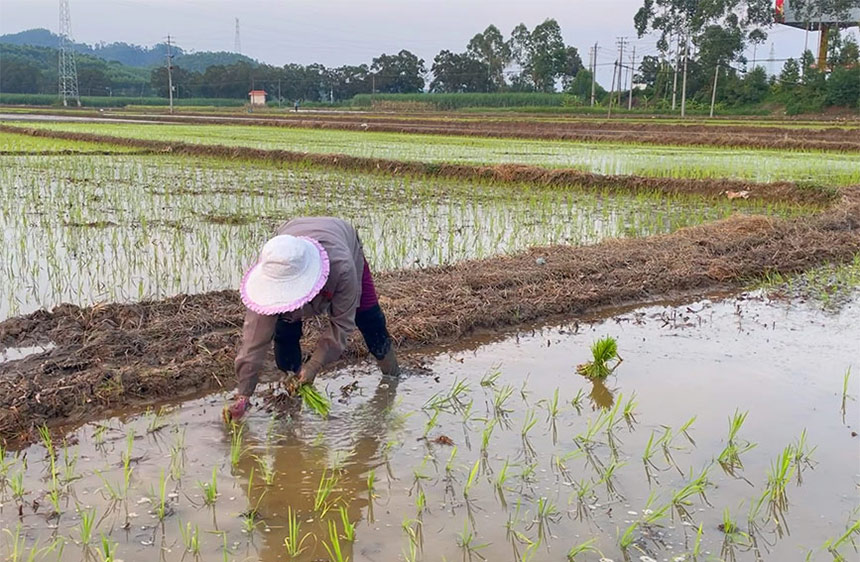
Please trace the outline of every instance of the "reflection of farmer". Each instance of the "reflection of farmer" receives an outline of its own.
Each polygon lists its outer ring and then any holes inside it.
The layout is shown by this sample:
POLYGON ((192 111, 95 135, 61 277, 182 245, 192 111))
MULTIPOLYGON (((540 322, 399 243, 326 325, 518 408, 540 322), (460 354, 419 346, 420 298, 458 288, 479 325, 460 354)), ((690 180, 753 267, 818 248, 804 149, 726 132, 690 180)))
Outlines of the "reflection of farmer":
POLYGON ((383 313, 378 303, 373 281, 358 235, 351 225, 341 219, 325 217, 308 217, 293 219, 280 228, 275 236, 263 246, 258 262, 245 274, 240 287, 241 297, 248 310, 245 317, 241 347, 235 362, 238 384, 238 396, 226 413, 233 419, 238 419, 247 411, 269 343, 274 340, 275 363, 281 371, 296 373, 301 384, 310 383, 324 366, 338 359, 346 348, 348 336, 357 326, 384 374, 397 375, 398 367, 383 313), (323 332, 309 360, 303 366, 300 344, 303 319, 319 315, 329 315, 329 327, 323 332))
MULTIPOLYGON (((331 450, 324 447, 312 445, 290 431, 280 443, 268 449, 276 475, 277 486, 264 486, 258 475, 254 477, 255 485, 249 498, 250 506, 256 509, 260 518, 268 525, 270 531, 262 535, 263 544, 257 555, 261 561, 282 560, 287 529, 287 516, 290 508, 302 525, 300 536, 310 533, 314 538, 307 541, 308 550, 303 558, 317 560, 325 552, 320 541, 328 539, 327 520, 335 520, 341 529, 340 515, 334 505, 346 507, 350 523, 358 523, 370 508, 367 484, 367 474, 385 463, 379 451, 387 438, 387 415, 393 404, 399 380, 395 377, 382 377, 371 399, 347 416, 332 416, 326 432, 334 437, 334 445, 338 447, 339 468, 330 466, 331 450), (337 478, 335 489, 328 500, 332 508, 327 517, 321 519, 314 509, 315 492, 323 473, 337 478), (348 445, 342 441, 347 435, 351 439, 348 445)), ((253 455, 247 454, 241 457, 237 469, 245 489, 257 462, 253 455)), ((341 545, 348 560, 354 560, 352 543, 343 540, 341 545)), ((251 438, 245 443, 261 453, 262 443, 254 443, 251 438)))

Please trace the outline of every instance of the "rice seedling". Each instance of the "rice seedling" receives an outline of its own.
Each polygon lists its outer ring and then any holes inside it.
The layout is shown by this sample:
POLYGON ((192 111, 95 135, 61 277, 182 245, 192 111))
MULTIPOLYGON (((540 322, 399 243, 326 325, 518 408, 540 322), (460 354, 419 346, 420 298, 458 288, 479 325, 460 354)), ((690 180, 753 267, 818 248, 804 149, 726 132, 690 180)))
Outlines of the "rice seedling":
POLYGON ((635 538, 635 533, 641 523, 639 521, 635 521, 631 524, 630 524, 620 536, 618 540, 618 546, 625 555, 625 559, 627 556, 627 550, 634 544, 635 538))
POLYGON ((277 473, 274 467, 273 459, 256 456, 254 457, 257 462, 257 467, 266 486, 272 486, 274 482, 277 473))
POLYGON ((700 523, 697 528, 696 536, 692 552, 692 556, 694 560, 698 560, 698 558, 701 554, 701 549, 703 533, 703 525, 704 524, 700 523))
POLYGON ((185 552, 189 553, 196 557, 200 556, 200 548, 199 527, 188 522, 184 526, 181 520, 179 522, 179 531, 185 548, 185 552))
POLYGON ((710 466, 706 466, 698 476, 693 477, 691 470, 690 481, 672 495, 671 503, 682 520, 688 521, 692 520, 689 512, 687 508, 693 504, 690 498, 697 495, 707 504, 707 499, 705 495, 705 491, 709 483, 708 477, 710 466))
POLYGON ((198 487, 201 491, 204 503, 207 506, 214 506, 218 496, 217 477, 217 468, 213 466, 211 480, 208 482, 198 481, 198 487))
POLYGON ((860 536, 860 519, 855 518, 853 522, 849 522, 849 524, 841 536, 831 539, 825 542, 824 547, 832 556, 835 562, 849 562, 840 552, 840 548, 849 543, 855 552, 858 550, 855 535, 860 536))
POLYGON ((577 366, 577 372, 591 379, 604 379, 617 369, 622 360, 618 353, 616 340, 609 335, 595 341, 591 346, 592 360, 581 365, 577 366), (615 360, 615 364, 610 367, 609 363, 615 360))
MULTIPOLYGON (((366 480, 366 488, 368 492, 368 496, 372 499, 375 495, 375 483, 376 479, 375 470, 369 470, 366 480)), ((456 446, 454 450, 456 452, 456 446)))
POLYGON ((802 484, 802 474, 803 470, 814 467, 815 463, 812 458, 812 455, 818 447, 809 448, 807 441, 807 434, 806 429, 803 429, 796 443, 792 445, 793 460, 794 470, 797 476, 797 485, 802 484))
POLYGON ((301 524, 295 512, 290 505, 288 506, 287 523, 287 533, 284 539, 284 548, 289 558, 297 558, 307 547, 305 544, 307 540, 312 537, 310 533, 301 534, 301 524))
POLYGON ((167 418, 170 410, 166 407, 162 406, 156 410, 150 409, 147 412, 147 417, 149 418, 149 422, 147 426, 147 433, 151 434, 159 432, 169 425, 169 421, 167 418))
POLYGON ((118 543, 106 535, 102 534, 101 537, 100 546, 98 553, 102 562, 115 562, 115 557, 118 543))
POLYGON ((740 455, 750 450, 756 446, 755 444, 737 439, 737 435, 745 420, 748 412, 741 413, 737 411, 729 418, 729 430, 725 448, 718 456, 717 461, 726 473, 735 476, 736 471, 744 468, 740 456, 740 455))
POLYGON ((169 513, 167 502, 167 493, 166 489, 167 483, 166 475, 164 469, 160 473, 158 488, 157 492, 153 491, 152 495, 154 498, 155 507, 154 512, 159 521, 163 521, 169 513))
POLYGON ((468 522, 464 522, 463 531, 458 534, 457 539, 458 546, 463 550, 465 560, 466 556, 470 560, 472 560, 473 556, 485 561, 487 559, 479 552, 488 546, 488 543, 476 543, 476 536, 468 524, 468 522))
POLYGON ((88 546, 93 538, 93 532, 96 519, 96 510, 95 508, 88 510, 80 511, 79 538, 80 543, 84 546, 88 546))
POLYGON ((323 542, 323 545, 328 553, 331 562, 348 562, 349 557, 344 555, 341 545, 335 522, 330 520, 328 524, 329 543, 323 542))
POLYGON ((423 549, 423 523, 417 519, 404 518, 401 524, 401 527, 408 540, 408 547, 403 552, 405 558, 410 561, 417 561, 419 555, 423 549))
POLYGON ((475 462, 464 485, 463 492, 463 496, 468 499, 470 492, 477 481, 477 477, 480 467, 481 459, 475 460, 475 462))
POLYGON ((17 473, 13 475, 9 481, 9 485, 13 498, 19 505, 23 503, 23 498, 26 492, 24 482, 24 472, 22 468, 17 473))
POLYGON ((567 556, 568 560, 572 562, 576 561, 577 556, 593 553, 603 557, 602 553, 598 549, 594 544, 598 541, 594 538, 591 538, 582 543, 573 547, 568 551, 567 556))
POLYGON ((843 377, 841 409, 843 419, 843 423, 844 423, 846 412, 846 404, 849 397, 850 397, 848 392, 849 386, 849 382, 851 375, 851 368, 849 367, 843 377))
POLYGON ((67 486, 73 481, 82 477, 76 472, 76 467, 79 455, 77 449, 75 450, 74 454, 70 454, 70 448, 64 445, 63 450, 63 471, 62 482, 67 486))
POLYGON ((27 537, 25 533, 22 533, 22 525, 18 522, 14 533, 10 530, 5 528, 1 531, 9 535, 11 543, 6 560, 10 562, 21 562, 19 561, 34 562, 38 558, 42 558, 55 551, 58 551, 58 558, 62 557, 63 548, 65 544, 63 537, 56 537, 53 541, 46 545, 40 547, 40 541, 36 540, 34 544, 27 548, 27 537))
POLYGON ((243 442, 244 424, 231 422, 230 427, 230 435, 231 437, 229 459, 232 467, 237 467, 244 451, 243 442))
POLYGON ((454 412, 460 412, 465 407, 466 403, 464 400, 465 396, 470 392, 470 387, 466 381, 455 378, 450 389, 445 393, 439 393, 435 394, 428 399, 423 408, 426 409, 439 409, 443 411, 454 412))
POLYGON ((314 511, 318 513, 321 517, 325 515, 331 507, 329 500, 338 482, 338 476, 334 471, 330 472, 326 469, 323 469, 314 498, 314 511))
POLYGON ((581 387, 577 393, 571 401, 571 404, 577 412, 577 414, 581 414, 582 408, 583 403, 586 396, 584 391, 581 387))
POLYGON ((302 399, 304 405, 319 415, 324 418, 328 418, 331 408, 331 403, 329 399, 320 393, 310 384, 305 384, 298 387, 298 392, 302 399))
POLYGON ((481 451, 482 455, 486 455, 487 453, 491 437, 496 424, 497 423, 495 419, 488 422, 485 426, 482 432, 481 443, 481 451))
POLYGON ((487 373, 481 378, 480 385, 483 387, 494 387, 497 381, 500 377, 502 373, 500 369, 497 367, 487 373))
POLYGON ((634 426, 637 422, 635 416, 635 409, 637 405, 635 392, 628 400, 625 404, 623 408, 623 415, 626 422, 627 422, 628 428, 632 430, 634 426))
POLYGON ((505 385, 504 386, 495 390, 493 397, 493 409, 494 415, 498 418, 504 418, 513 410, 505 406, 506 402, 510 399, 514 391, 513 385, 505 385))
POLYGON ((772 463, 767 475, 766 491, 771 512, 775 516, 784 513, 788 508, 788 501, 786 488, 792 477, 795 467, 793 463, 793 448, 789 444, 772 463))

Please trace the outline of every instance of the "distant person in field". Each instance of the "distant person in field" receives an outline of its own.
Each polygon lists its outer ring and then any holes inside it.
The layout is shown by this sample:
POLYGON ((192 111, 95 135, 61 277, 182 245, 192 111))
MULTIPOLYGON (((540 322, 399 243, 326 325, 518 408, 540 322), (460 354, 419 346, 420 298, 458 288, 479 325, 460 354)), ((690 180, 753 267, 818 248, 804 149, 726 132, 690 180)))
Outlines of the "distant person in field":
POLYGON ((273 341, 276 365, 281 371, 296 374, 300 384, 310 384, 324 366, 339 359, 346 347, 348 335, 357 327, 384 375, 397 377, 399 369, 384 315, 379 305, 371 273, 356 230, 344 220, 328 217, 306 217, 291 220, 278 229, 277 234, 263 246, 257 263, 248 270, 241 281, 240 293, 247 310, 244 322, 241 347, 234 363, 238 381, 238 394, 233 404, 225 408, 225 418, 234 420, 242 417, 248 409, 269 344, 273 341), (308 361, 303 364, 300 344, 302 319, 326 314, 330 320, 308 361))
POLYGON ((294 105, 294 111, 297 112, 299 111, 299 101, 297 100, 295 100, 294 105))

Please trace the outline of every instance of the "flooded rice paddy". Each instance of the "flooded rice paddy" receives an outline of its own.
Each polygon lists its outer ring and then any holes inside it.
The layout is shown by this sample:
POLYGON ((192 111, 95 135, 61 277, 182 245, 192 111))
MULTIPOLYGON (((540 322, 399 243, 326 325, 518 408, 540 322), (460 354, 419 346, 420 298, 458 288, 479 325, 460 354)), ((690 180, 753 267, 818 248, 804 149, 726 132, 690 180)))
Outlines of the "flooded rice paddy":
POLYGON ((860 171, 856 154, 832 152, 764 150, 735 148, 681 147, 608 143, 589 143, 558 140, 525 140, 391 133, 230 125, 144 124, 112 123, 65 123, 15 122, 15 126, 38 128, 150 140, 335 154, 408 161, 473 164, 526 164, 559 168, 573 168, 600 174, 625 174, 677 178, 728 178, 758 182, 787 180, 804 181, 825 185, 848 185, 860 183, 860 171))
POLYGON ((91 156, 3 156, 0 168, 0 241, 5 249, 0 256, 0 319, 67 302, 83 305, 99 302, 131 301, 236 287, 244 271, 276 226, 297 215, 335 215, 356 224, 373 267, 378 270, 436 265, 518 251, 534 245, 595 243, 608 237, 646 236, 722 218, 736 212, 786 216, 804 212, 796 206, 686 197, 614 195, 518 185, 492 185, 473 182, 365 175, 250 162, 228 163, 214 159, 131 155, 91 156))
POLYGON ((843 389, 846 371, 860 366, 860 298, 855 295, 835 314, 799 303, 770 302, 757 294, 737 298, 618 311, 610 319, 565 323, 439 351, 399 380, 381 380, 375 370, 361 366, 320 377, 315 385, 331 394, 334 406, 328 421, 306 411, 278 420, 258 403, 242 427, 231 432, 220 420, 221 395, 92 423, 0 458, 2 555, 54 560, 113 559, 129 562, 159 560, 512 560, 565 560, 573 548, 574 560, 813 560, 852 559, 860 503, 857 428, 860 414, 856 374, 843 389), (623 362, 603 385, 576 375, 576 366, 589 358, 589 344, 607 334, 617 339, 623 362), (741 420, 730 438, 730 419, 741 420))

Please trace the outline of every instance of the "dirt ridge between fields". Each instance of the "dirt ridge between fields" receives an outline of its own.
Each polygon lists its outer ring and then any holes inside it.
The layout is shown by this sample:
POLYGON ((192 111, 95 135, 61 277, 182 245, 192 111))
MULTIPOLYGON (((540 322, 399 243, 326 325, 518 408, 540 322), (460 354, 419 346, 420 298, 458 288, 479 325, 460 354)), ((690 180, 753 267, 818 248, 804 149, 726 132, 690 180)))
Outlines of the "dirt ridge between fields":
MULTIPOLYGON (((650 302, 680 292, 701 294, 723 288, 739 288, 764 272, 795 273, 820 264, 847 261, 860 252, 860 186, 844 189, 837 203, 817 214, 792 219, 740 216, 649 238, 608 240, 591 246, 558 246, 535 248, 521 254, 460 263, 456 265, 379 274, 377 284, 380 299, 399 349, 419 353, 425 348, 458 341, 481 330, 505 330, 561 315, 575 317, 605 306, 650 302)), ((87 307, 65 305, 0 322, 0 348, 51 342, 57 347, 41 354, 0 365, 0 437, 11 440, 32 438, 35 426, 96 419, 106 412, 154 400, 174 400, 233 387, 233 363, 245 310, 235 291, 222 291, 133 304, 103 304, 87 307)), ((346 355, 349 362, 364 356, 361 347, 352 344, 346 355)), ((319 330, 310 325, 310 342, 319 330)))

